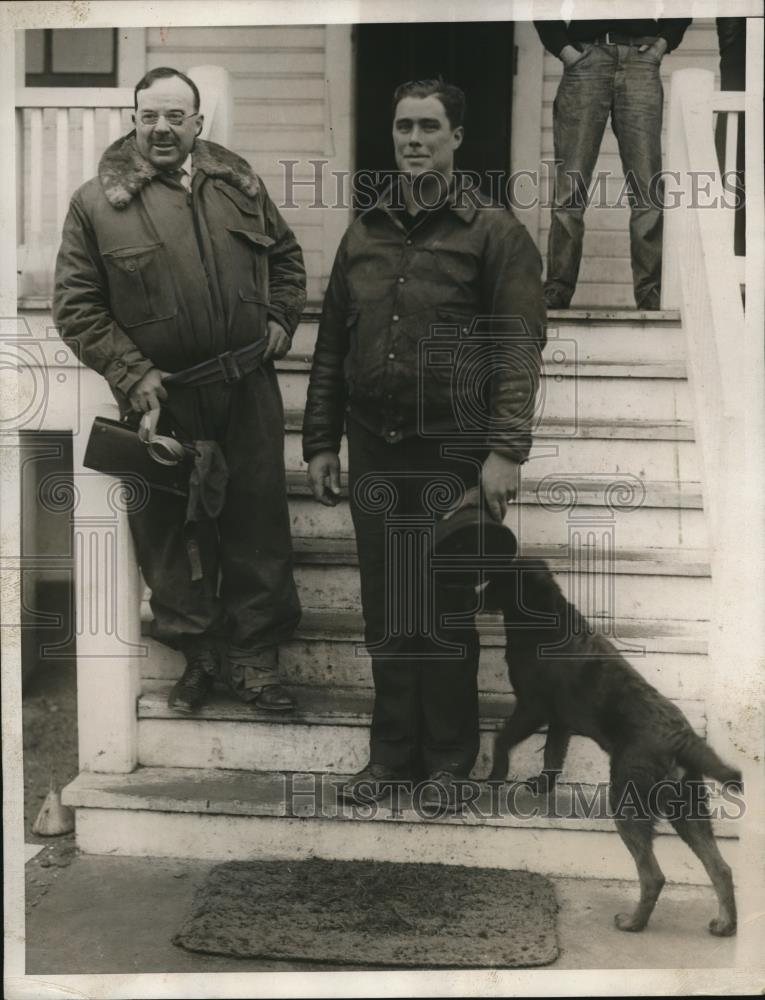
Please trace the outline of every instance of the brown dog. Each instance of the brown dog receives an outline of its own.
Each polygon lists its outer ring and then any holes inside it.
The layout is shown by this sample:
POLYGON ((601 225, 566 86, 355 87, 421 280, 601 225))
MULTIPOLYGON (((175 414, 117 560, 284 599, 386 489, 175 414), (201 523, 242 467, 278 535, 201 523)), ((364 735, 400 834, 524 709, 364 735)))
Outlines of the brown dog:
POLYGON ((635 861, 640 881, 640 900, 633 914, 618 914, 614 920, 621 931, 640 931, 646 926, 665 881, 652 848, 655 817, 663 814, 701 861, 716 891, 720 912, 708 925, 712 934, 723 936, 736 933, 736 909, 731 871, 717 848, 701 783, 704 775, 741 790, 741 773, 727 766, 693 730, 682 712, 633 669, 606 638, 594 634, 577 610, 565 599, 545 562, 517 559, 508 570, 493 574, 484 592, 484 608, 503 612, 510 680, 518 703, 496 739, 491 780, 506 779, 510 749, 547 725, 543 774, 530 782, 537 790, 551 792, 564 763, 570 737, 575 734, 592 738, 610 757, 609 800, 618 832, 635 861), (671 813, 655 803, 663 801, 650 791, 667 779, 675 781, 671 813), (627 815, 616 807, 628 794, 643 807, 627 815))

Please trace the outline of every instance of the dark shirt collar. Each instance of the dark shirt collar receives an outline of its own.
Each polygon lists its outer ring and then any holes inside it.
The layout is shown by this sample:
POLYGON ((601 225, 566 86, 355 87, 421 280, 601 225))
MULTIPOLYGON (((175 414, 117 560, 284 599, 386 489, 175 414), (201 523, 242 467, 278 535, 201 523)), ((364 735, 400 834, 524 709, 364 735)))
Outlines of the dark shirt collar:
MULTIPOLYGON (((472 223, 477 211, 477 207, 468 194, 461 191, 456 173, 452 178, 446 200, 430 209, 424 209, 417 213, 417 217, 421 214, 441 213, 446 207, 466 225, 472 223)), ((394 221, 398 221, 396 217, 400 215, 404 202, 402 193, 397 199, 393 187, 397 180, 393 179, 381 193, 370 212, 383 212, 394 221)))

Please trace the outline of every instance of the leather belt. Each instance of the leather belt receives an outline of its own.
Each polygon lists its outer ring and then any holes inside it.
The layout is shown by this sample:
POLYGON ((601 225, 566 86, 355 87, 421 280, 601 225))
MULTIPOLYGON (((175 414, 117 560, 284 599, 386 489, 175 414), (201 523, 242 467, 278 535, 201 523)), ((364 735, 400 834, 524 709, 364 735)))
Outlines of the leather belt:
POLYGON ((659 36, 631 36, 615 32, 607 32, 606 34, 590 40, 593 44, 624 45, 633 46, 650 45, 656 42, 659 36))
POLYGON ((170 374, 163 379, 163 384, 169 384, 185 386, 197 386, 216 383, 222 381, 226 384, 234 384, 253 371, 261 364, 263 355, 269 339, 265 337, 259 341, 238 350, 225 352, 213 358, 181 371, 170 374))

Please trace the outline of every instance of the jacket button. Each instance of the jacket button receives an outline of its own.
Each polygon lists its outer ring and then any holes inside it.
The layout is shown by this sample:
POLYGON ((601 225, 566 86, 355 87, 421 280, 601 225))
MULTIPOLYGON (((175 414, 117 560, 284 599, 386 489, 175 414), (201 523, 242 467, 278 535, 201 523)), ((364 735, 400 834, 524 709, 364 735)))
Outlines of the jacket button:
POLYGON ((392 360, 395 358, 395 354, 392 352, 391 351, 388 355, 388 359, 392 360))
POLYGON ((398 314, 394 314, 392 317, 392 321, 394 322, 398 322, 400 318, 398 314))
POLYGON ((404 243, 408 246, 412 246, 413 245, 413 241, 411 239, 407 239, 404 243))
POLYGON ((396 436, 398 431, 392 430, 388 432, 388 436, 391 438, 397 437, 396 436))
POLYGON ((399 276, 398 281, 398 283, 402 284, 406 281, 405 277, 401 276, 399 276))
POLYGON ((129 263, 127 266, 127 270, 133 272, 137 269, 135 263, 129 263))

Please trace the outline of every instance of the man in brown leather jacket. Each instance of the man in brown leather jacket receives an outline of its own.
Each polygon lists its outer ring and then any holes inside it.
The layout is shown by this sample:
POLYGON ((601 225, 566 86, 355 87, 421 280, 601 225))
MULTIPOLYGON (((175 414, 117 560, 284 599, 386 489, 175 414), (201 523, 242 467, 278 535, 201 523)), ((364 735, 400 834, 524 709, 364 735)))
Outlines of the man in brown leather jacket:
POLYGON ((286 353, 305 301, 305 274, 300 246, 247 162, 222 146, 198 139, 202 125, 197 88, 189 78, 169 67, 150 71, 135 87, 135 131, 113 143, 102 156, 97 177, 83 185, 72 198, 57 262, 53 316, 62 336, 84 363, 106 377, 123 413, 143 413, 161 407, 162 418, 179 437, 214 443, 228 468, 225 501, 219 516, 195 523, 191 535, 184 498, 154 492, 147 506, 129 515, 141 570, 150 588, 156 638, 184 652, 188 668, 169 696, 169 706, 185 714, 194 713, 209 693, 223 652, 222 674, 237 694, 267 711, 289 711, 293 700, 277 681, 277 644, 290 636, 299 621, 300 607, 294 582, 283 454, 283 409, 272 360, 286 353), (206 363, 204 383, 162 385, 164 376, 206 363), (237 353, 265 341, 265 363, 237 353))
POLYGON ((415 525, 434 520, 434 511, 480 481, 490 513, 500 521, 518 490, 519 468, 530 452, 532 419, 545 335, 540 256, 525 229, 506 208, 470 197, 455 184, 452 161, 463 135, 464 94, 443 81, 417 81, 400 86, 394 96, 393 140, 401 181, 349 227, 340 244, 324 302, 304 418, 304 454, 315 499, 332 505, 340 491, 340 443, 345 423, 349 450, 349 495, 358 549, 366 641, 372 660, 375 695, 368 766, 344 788, 347 798, 380 797, 392 779, 428 777, 450 802, 454 797, 454 780, 468 777, 478 753, 478 638, 473 622, 445 634, 440 616, 449 610, 449 587, 421 588, 428 568, 416 559, 405 570, 391 548, 391 523, 415 525), (463 656, 445 655, 449 643, 462 644, 463 656))

